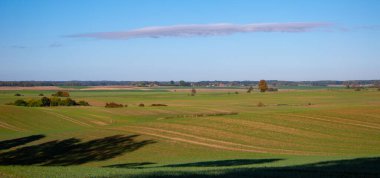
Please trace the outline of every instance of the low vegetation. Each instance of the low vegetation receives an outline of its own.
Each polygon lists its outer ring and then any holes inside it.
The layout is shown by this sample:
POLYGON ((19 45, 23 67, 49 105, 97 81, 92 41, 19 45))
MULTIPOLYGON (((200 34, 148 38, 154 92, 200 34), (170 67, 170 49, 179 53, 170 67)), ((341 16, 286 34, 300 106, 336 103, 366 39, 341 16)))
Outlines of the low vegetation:
POLYGON ((260 102, 256 105, 259 107, 264 107, 265 105, 261 102, 260 102))
POLYGON ((279 90, 276 88, 268 88, 268 90, 266 91, 271 92, 277 92, 279 90))
POLYGON ((151 106, 167 106, 169 105, 163 104, 151 104, 151 106))
POLYGON ((238 112, 218 112, 216 113, 203 113, 191 114, 181 115, 171 116, 165 117, 165 119, 178 118, 193 118, 202 117, 219 116, 223 116, 234 115, 238 115, 238 112))
POLYGON ((123 107, 123 104, 119 104, 114 102, 109 102, 111 103, 106 103, 105 107, 108 108, 119 108, 123 107))

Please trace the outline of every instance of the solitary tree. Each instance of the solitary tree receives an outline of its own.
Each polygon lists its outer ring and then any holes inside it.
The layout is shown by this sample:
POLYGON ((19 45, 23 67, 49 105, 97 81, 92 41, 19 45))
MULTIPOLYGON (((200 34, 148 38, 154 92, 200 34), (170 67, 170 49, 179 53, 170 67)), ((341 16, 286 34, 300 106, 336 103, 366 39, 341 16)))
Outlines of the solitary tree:
POLYGON ((268 90, 268 88, 267 84, 265 80, 260 80, 258 87, 262 93, 263 92, 264 92, 268 90))
POLYGON ((192 88, 191 92, 191 96, 195 96, 196 92, 196 89, 194 88, 192 88))
POLYGON ((247 92, 247 93, 251 93, 253 91, 253 87, 251 86, 250 86, 247 92))

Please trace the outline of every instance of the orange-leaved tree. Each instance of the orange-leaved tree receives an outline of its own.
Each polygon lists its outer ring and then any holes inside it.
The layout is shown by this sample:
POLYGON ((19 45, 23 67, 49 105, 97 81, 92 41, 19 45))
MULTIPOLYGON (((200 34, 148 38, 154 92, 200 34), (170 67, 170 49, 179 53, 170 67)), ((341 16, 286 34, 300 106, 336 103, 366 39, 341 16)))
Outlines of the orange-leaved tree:
POLYGON ((264 92, 268 90, 268 88, 267 84, 265 80, 260 80, 258 85, 258 89, 259 88, 261 92, 264 92))

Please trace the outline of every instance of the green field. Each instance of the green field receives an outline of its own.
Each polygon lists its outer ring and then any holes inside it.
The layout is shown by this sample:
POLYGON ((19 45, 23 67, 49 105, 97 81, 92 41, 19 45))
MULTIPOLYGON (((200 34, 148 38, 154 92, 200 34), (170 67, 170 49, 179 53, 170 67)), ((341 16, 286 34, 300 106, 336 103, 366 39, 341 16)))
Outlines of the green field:
POLYGON ((160 89, 147 91, 133 90, 101 91, 70 91, 71 99, 88 101, 92 106, 64 107, 25 107, 5 105, 18 99, 41 98, 37 95, 41 93, 48 97, 56 91, 0 91, 0 177, 181 177, 203 176, 208 177, 220 176, 231 177, 380 177, 380 91, 370 89, 359 91, 344 89, 317 89, 304 90, 289 90, 262 93, 256 92, 249 94, 242 92, 236 94, 223 91, 199 92, 194 96, 189 96, 189 92, 171 92, 160 89), (104 108, 105 102, 114 102, 129 105, 123 108, 104 108), (149 105, 158 103, 169 105, 165 107, 153 107, 149 105), (263 103, 265 107, 258 107, 259 102, 263 103), (139 103, 144 103, 146 107, 139 107, 139 103), (18 92, 24 96, 13 96, 18 92))

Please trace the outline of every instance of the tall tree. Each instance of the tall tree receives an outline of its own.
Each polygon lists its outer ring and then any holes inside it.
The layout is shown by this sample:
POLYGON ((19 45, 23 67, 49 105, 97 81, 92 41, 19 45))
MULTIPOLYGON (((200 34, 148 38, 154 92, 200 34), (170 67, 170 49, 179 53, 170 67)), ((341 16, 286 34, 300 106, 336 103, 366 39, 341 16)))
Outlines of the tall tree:
POLYGON ((247 92, 247 93, 251 93, 253 91, 253 87, 251 86, 250 86, 247 92))
POLYGON ((191 96, 195 96, 196 92, 196 89, 194 88, 192 88, 191 92, 191 96))
POLYGON ((260 80, 259 85, 258 83, 258 87, 262 93, 263 92, 264 92, 268 90, 268 88, 267 84, 265 80, 260 80))

